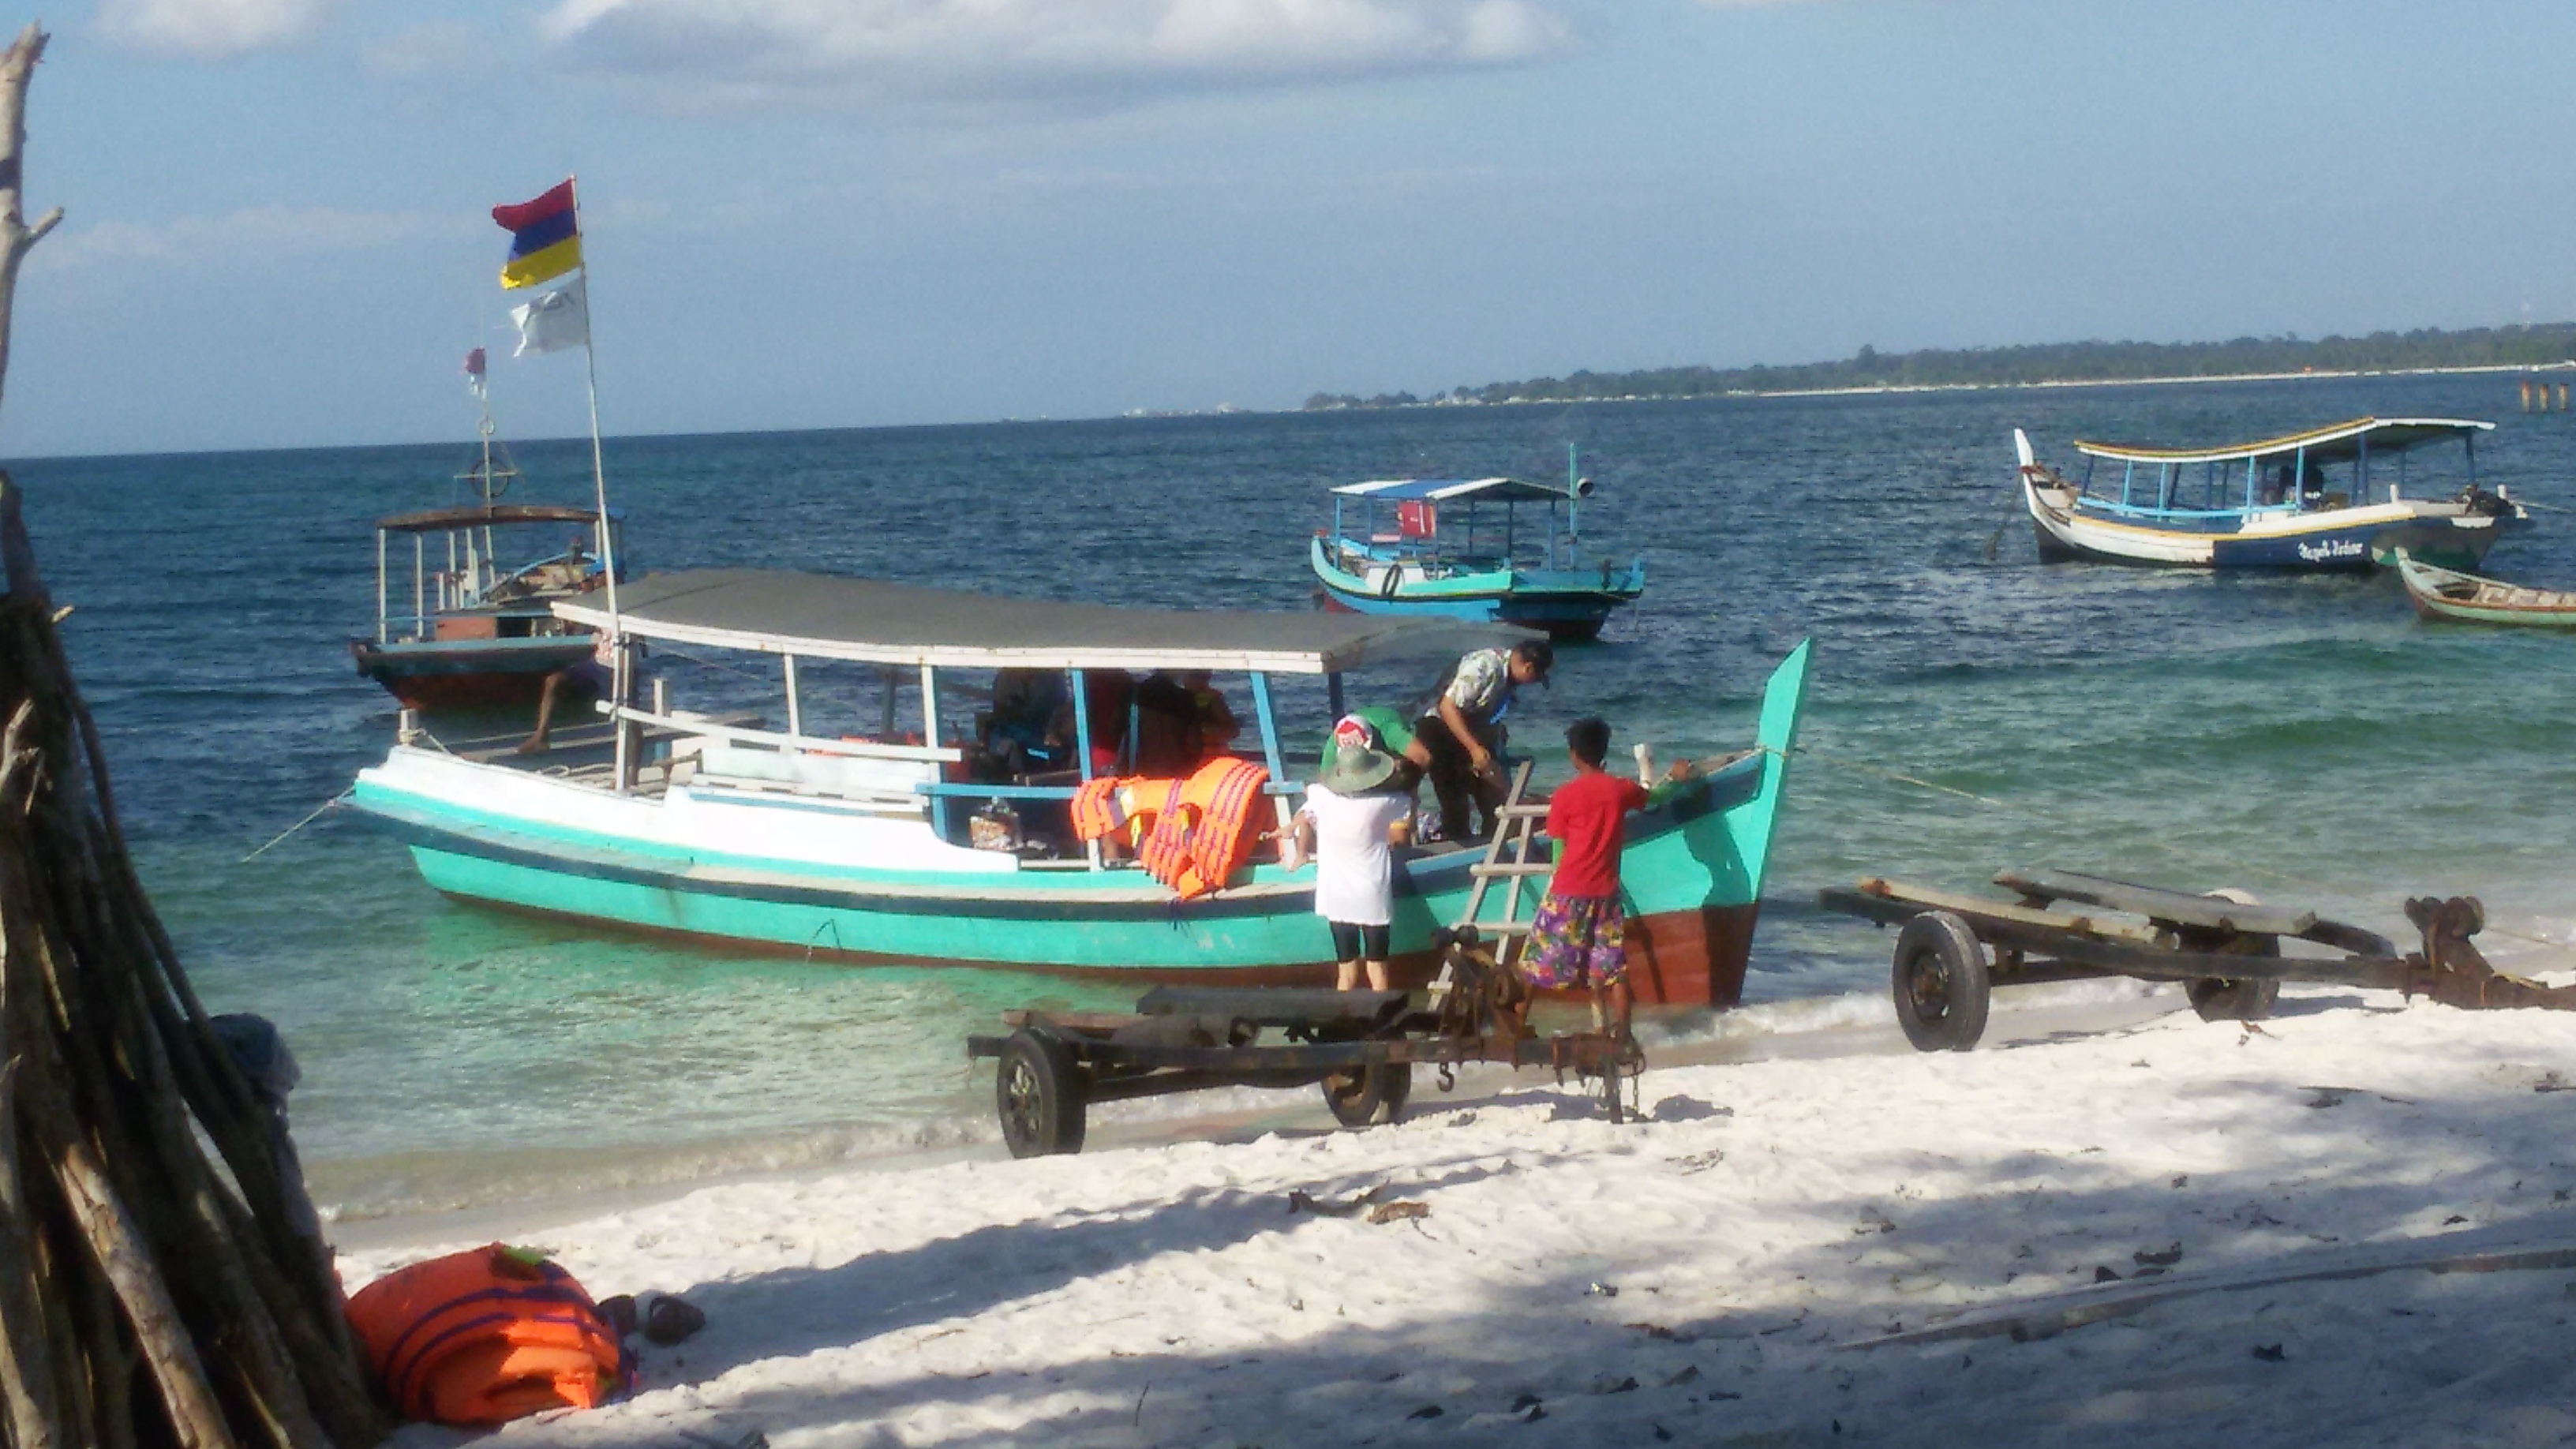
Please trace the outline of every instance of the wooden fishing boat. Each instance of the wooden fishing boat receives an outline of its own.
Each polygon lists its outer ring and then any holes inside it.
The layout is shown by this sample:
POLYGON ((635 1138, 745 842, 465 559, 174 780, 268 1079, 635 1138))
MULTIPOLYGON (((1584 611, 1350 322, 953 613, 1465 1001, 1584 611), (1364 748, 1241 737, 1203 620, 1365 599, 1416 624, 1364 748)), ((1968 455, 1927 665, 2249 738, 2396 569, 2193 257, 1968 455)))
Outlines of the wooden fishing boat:
POLYGON ((2525 627, 2576 628, 2576 591, 2555 591, 2526 587, 2428 564, 2401 550, 2394 562, 2411 600, 2425 618, 2525 627))
POLYGON ((2527 525, 2529 515, 2500 490, 2490 492, 2477 481, 2475 439, 2493 423, 2455 419, 2371 417, 2284 437, 2200 450, 2076 441, 2086 466, 2074 479, 2038 463, 2026 434, 2014 430, 2021 486, 2042 557, 2178 567, 2359 570, 2390 562, 2398 548, 2434 563, 2472 568, 2504 532, 2527 525), (2096 488, 2097 464, 2117 467, 2116 491, 2107 477, 2096 488), (2460 464, 2447 472, 2438 465, 2454 447, 2460 464))
POLYGON ((1368 614, 1441 616, 1502 623, 1544 631, 1558 640, 1594 639, 1614 610, 1639 598, 1646 584, 1643 560, 1603 558, 1592 568, 1581 563, 1577 507, 1592 490, 1591 481, 1573 476, 1563 488, 1515 478, 1382 480, 1335 487, 1332 525, 1310 542, 1310 561, 1327 607, 1368 614))
POLYGON ((606 576, 588 541, 599 515, 587 509, 553 505, 485 503, 392 516, 377 521, 378 621, 374 635, 348 641, 357 670, 392 694, 406 708, 428 712, 530 705, 538 699, 547 675, 591 655, 594 633, 554 615, 552 604, 597 589, 606 576), (394 539, 412 543, 411 610, 398 613, 387 574, 394 539), (546 536, 567 541, 533 558, 525 540, 546 536), (495 557, 528 558, 505 571, 495 557))
MULTIPOLYGON (((407 709, 434 712, 533 705, 549 675, 590 655, 594 633, 554 616, 551 604, 598 589, 608 577, 598 551, 598 509, 500 501, 519 475, 498 443, 487 402, 480 420, 481 456, 457 478, 473 502, 382 518, 376 524, 377 616, 372 634, 347 641, 357 672, 381 685, 407 709), (411 583, 407 600, 393 592, 392 566, 400 540, 409 540, 411 583)), ((466 372, 479 399, 484 397, 481 349, 468 356, 466 372)))
MULTIPOLYGON (((402 741, 355 782, 353 802, 401 829, 427 882, 460 898, 613 926, 856 961, 969 965, 1200 984, 1327 985, 1334 956, 1325 923, 1312 912, 1313 866, 1289 873, 1266 849, 1212 893, 1184 901, 1133 864, 1053 839, 1037 822, 1068 804, 1096 769, 1126 774, 1140 729, 1100 715, 1101 679, 1131 670, 1206 671, 1250 695, 1259 760, 1282 818, 1293 795, 1274 690, 1317 694, 1313 738, 1341 713, 1344 672, 1396 660, 1431 666, 1461 649, 1529 636, 1457 620, 1154 610, 1009 599, 860 579, 758 571, 696 571, 620 583, 616 613, 597 595, 555 602, 558 619, 607 634, 624 661, 644 642, 762 657, 783 688, 783 727, 757 728, 679 711, 658 683, 649 706, 636 700, 631 667, 603 711, 616 725, 614 746, 591 754, 455 753, 402 741), (959 703, 1048 676, 1069 715, 1075 768, 1053 776, 996 774, 959 703), (869 740, 842 737, 857 718, 822 723, 824 697, 843 710, 864 689, 879 692, 869 740), (1021 812, 1026 830, 1003 829, 1001 804, 1021 812)), ((1754 750, 1669 792, 1630 820, 1623 869, 1631 910, 1632 979, 1642 1001, 1724 1006, 1738 998, 1805 683, 1808 652, 1801 644, 1764 687, 1754 750)), ((1459 916, 1485 851, 1423 846, 1399 852, 1393 962, 1401 979, 1421 981, 1434 965, 1433 932, 1459 916)))

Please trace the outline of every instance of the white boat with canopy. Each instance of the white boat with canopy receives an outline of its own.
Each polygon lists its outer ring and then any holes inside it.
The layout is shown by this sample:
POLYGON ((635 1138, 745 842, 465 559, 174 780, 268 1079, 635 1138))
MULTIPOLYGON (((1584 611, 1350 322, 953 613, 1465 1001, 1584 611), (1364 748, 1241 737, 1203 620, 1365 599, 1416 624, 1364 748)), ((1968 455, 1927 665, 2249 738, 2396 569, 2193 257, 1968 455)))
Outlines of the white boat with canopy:
POLYGON ((2478 479, 2476 441, 2495 424, 2466 419, 2366 417, 2311 431, 2215 448, 2170 448, 2076 440, 2085 466, 2072 478, 2038 462, 2026 433, 2013 431, 2022 490, 2042 557, 2203 568, 2364 569, 2391 561, 2399 548, 2417 557, 2472 568, 2503 532, 2526 525, 2529 515, 2500 489, 2488 490, 2478 479))
MULTIPOLYGON (((1346 673, 1397 663, 1424 677, 1462 650, 1529 637, 1521 631, 1448 619, 1130 608, 997 597, 874 580, 750 570, 660 573, 622 585, 614 608, 599 594, 555 603, 559 618, 600 632, 614 665, 602 709, 609 728, 543 753, 453 749, 413 734, 358 778, 354 803, 400 827, 429 883, 460 898, 627 927, 856 960, 975 965, 1247 984, 1328 982, 1333 949, 1312 903, 1312 866, 1293 873, 1257 844, 1205 892, 1185 899, 1114 848, 1070 838, 1068 812, 1095 780, 1129 777, 1155 747, 1154 684, 1177 677, 1248 698, 1253 729, 1241 750, 1211 738, 1190 778, 1223 774, 1258 795, 1208 805, 1202 825, 1236 808, 1244 844, 1282 823, 1296 785, 1281 723, 1282 690, 1300 691, 1317 741, 1343 710, 1346 673), (731 656, 729 680, 759 677, 778 709, 766 717, 682 708, 638 665, 648 645, 664 660, 691 650, 731 656), (1064 749, 1041 761, 996 746, 1033 698, 1051 705, 1064 749)), ((1806 670, 1802 645, 1765 690, 1757 749, 1683 787, 1631 821, 1626 863, 1640 999, 1728 1005, 1739 987, 1806 670)), ((1394 936, 1399 970, 1429 965, 1431 931, 1455 917, 1482 851, 1421 847, 1401 852, 1394 936)))

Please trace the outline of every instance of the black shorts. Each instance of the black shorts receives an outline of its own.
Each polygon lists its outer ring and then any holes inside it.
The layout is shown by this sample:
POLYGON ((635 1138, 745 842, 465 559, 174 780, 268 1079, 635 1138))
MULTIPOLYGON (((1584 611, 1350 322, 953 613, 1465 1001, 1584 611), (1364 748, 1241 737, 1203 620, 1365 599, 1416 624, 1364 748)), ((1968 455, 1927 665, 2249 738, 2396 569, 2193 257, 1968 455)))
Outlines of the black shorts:
POLYGON ((1382 961, 1388 960, 1390 943, 1390 927, 1384 924, 1358 925, 1334 921, 1328 922, 1334 943, 1336 962, 1346 962, 1355 960, 1382 961))

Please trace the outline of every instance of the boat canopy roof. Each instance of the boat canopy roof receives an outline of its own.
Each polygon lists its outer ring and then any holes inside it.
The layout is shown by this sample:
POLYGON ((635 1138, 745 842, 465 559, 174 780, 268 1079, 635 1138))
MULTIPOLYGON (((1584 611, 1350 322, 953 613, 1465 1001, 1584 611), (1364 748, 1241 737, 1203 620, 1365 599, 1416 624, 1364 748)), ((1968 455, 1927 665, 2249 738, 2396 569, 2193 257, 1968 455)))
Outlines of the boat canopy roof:
POLYGON ((391 516, 380 519, 376 526, 381 531, 395 533, 428 532, 464 527, 526 523, 595 523, 598 516, 594 509, 562 505, 497 503, 464 505, 391 516))
POLYGON ((1561 487, 1508 477, 1492 477, 1470 480, 1428 478, 1375 481, 1336 486, 1332 491, 1337 494, 1403 501, 1447 501, 1460 499, 1539 500, 1563 501, 1570 495, 1561 487))
POLYGON ((613 619, 600 592, 553 602, 555 615, 577 623, 636 637, 756 651, 887 664, 977 668, 1198 668, 1224 671, 1324 674, 1392 660, 1433 657, 1540 636, 1528 630, 1461 620, 1326 613, 1173 610, 1006 597, 862 578, 763 570, 721 569, 656 573, 622 586, 613 619))
POLYGON ((2371 452, 2399 452, 2436 443, 2453 442, 2495 428, 2492 422, 2458 419, 2365 417, 2310 431, 2244 444, 2204 449, 2172 449, 2076 440, 2074 446, 2079 452, 2095 457, 2160 464, 2239 461, 2299 453, 2304 450, 2309 460, 2323 465, 2355 459, 2366 445, 2371 452))

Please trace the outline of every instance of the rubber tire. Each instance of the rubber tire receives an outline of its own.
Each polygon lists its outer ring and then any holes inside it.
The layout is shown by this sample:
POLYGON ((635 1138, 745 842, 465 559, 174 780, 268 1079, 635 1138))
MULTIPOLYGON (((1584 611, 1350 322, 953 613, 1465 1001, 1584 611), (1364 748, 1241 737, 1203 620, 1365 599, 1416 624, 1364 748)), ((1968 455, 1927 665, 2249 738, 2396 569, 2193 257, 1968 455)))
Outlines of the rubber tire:
MULTIPOLYGON (((2249 1022, 2270 1018, 2276 1008, 2281 982, 2276 979, 2243 979, 2203 978, 2186 983, 2187 998, 2199 1017, 2206 1022, 2234 1021, 2249 1022)), ((2241 888, 2224 888, 2207 892, 2207 896, 2247 905, 2260 905, 2259 897, 2241 888)), ((2276 959, 2280 954, 2277 942, 2261 956, 2276 959)))
POLYGON ((1409 1097, 1412 1080, 1411 1062, 1364 1066, 1351 1073, 1337 1073, 1320 1083, 1326 1104, 1338 1123, 1347 1128, 1359 1129, 1400 1120, 1409 1097))
POLYGON ((1987 952, 1963 917, 1944 911, 1932 911, 1910 918, 1900 931, 1892 959, 1891 988, 1898 1022, 1917 1051, 1965 1051, 1974 1048, 1986 1028, 1990 1008, 1991 974, 1987 952), (1941 999, 1928 1010, 1915 991, 1915 977, 1925 969, 1940 972, 1941 999))
POLYGON ((996 1064, 996 1109, 1006 1147, 1015 1159, 1080 1153, 1086 1133, 1087 1096, 1085 1079, 1070 1050, 1059 1040, 1021 1030, 1007 1039, 996 1064))

